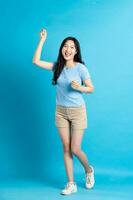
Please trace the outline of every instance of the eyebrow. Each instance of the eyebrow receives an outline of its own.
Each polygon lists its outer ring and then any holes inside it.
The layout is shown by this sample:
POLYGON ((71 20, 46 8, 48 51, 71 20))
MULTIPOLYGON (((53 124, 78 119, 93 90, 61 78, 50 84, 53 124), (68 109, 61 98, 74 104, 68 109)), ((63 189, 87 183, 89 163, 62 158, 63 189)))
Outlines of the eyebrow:
MULTIPOLYGON (((75 45, 73 44, 69 45, 75 47, 75 45)), ((68 43, 64 44, 64 46, 69 44, 66 44, 68 43)))

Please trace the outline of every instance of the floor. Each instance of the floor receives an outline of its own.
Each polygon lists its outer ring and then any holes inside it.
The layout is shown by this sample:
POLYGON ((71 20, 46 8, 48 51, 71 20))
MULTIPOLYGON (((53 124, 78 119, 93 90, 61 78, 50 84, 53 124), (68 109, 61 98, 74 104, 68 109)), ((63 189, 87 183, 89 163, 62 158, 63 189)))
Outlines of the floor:
POLYGON ((60 191, 63 187, 65 184, 64 177, 60 175, 59 176, 55 175, 40 181, 36 180, 15 180, 1 181, 0 184, 0 200, 53 200, 60 199, 62 200, 66 198, 72 200, 77 200, 79 199, 86 200, 132 200, 133 198, 133 177, 129 175, 120 175, 114 174, 116 175, 105 174, 107 173, 101 174, 95 174, 95 178, 96 182, 94 188, 90 190, 85 189, 84 184, 85 178, 84 178, 82 173, 76 177, 76 181, 78 188, 78 192, 71 195, 67 196, 60 195, 60 191))

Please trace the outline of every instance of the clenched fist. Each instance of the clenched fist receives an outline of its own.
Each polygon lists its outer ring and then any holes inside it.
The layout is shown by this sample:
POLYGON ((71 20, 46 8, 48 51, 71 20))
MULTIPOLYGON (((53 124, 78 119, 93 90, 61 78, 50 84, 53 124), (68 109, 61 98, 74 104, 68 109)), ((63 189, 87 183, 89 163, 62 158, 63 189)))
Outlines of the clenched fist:
POLYGON ((47 36, 47 32, 46 29, 42 29, 40 33, 40 36, 42 40, 45 40, 47 36))
POLYGON ((71 83, 71 87, 76 90, 80 91, 80 89, 81 85, 76 81, 74 79, 71 83))

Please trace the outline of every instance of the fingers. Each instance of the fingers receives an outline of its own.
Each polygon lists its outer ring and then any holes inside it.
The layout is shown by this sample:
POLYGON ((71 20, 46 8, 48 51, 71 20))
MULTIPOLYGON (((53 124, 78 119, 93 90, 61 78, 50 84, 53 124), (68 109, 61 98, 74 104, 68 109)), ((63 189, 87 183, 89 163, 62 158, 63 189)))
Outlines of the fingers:
POLYGON ((46 38, 47 34, 46 29, 42 28, 42 30, 40 32, 40 36, 44 41, 46 38))
POLYGON ((72 83, 71 81, 72 85, 78 85, 80 84, 76 81, 72 81, 72 83))
POLYGON ((46 33, 46 29, 43 28, 41 31, 42 33, 46 33))
POLYGON ((76 81, 72 81, 71 84, 72 88, 76 89, 79 88, 80 84, 76 81))
POLYGON ((40 33, 43 35, 46 35, 46 29, 42 29, 40 33))

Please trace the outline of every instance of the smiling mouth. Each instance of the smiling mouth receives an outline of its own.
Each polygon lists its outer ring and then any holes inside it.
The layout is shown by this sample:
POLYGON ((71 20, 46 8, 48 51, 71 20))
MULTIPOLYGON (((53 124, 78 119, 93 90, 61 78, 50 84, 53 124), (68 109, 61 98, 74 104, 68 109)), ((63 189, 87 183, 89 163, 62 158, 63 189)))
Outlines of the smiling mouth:
POLYGON ((71 56, 71 54, 67 53, 65 53, 66 58, 67 57, 71 56))

